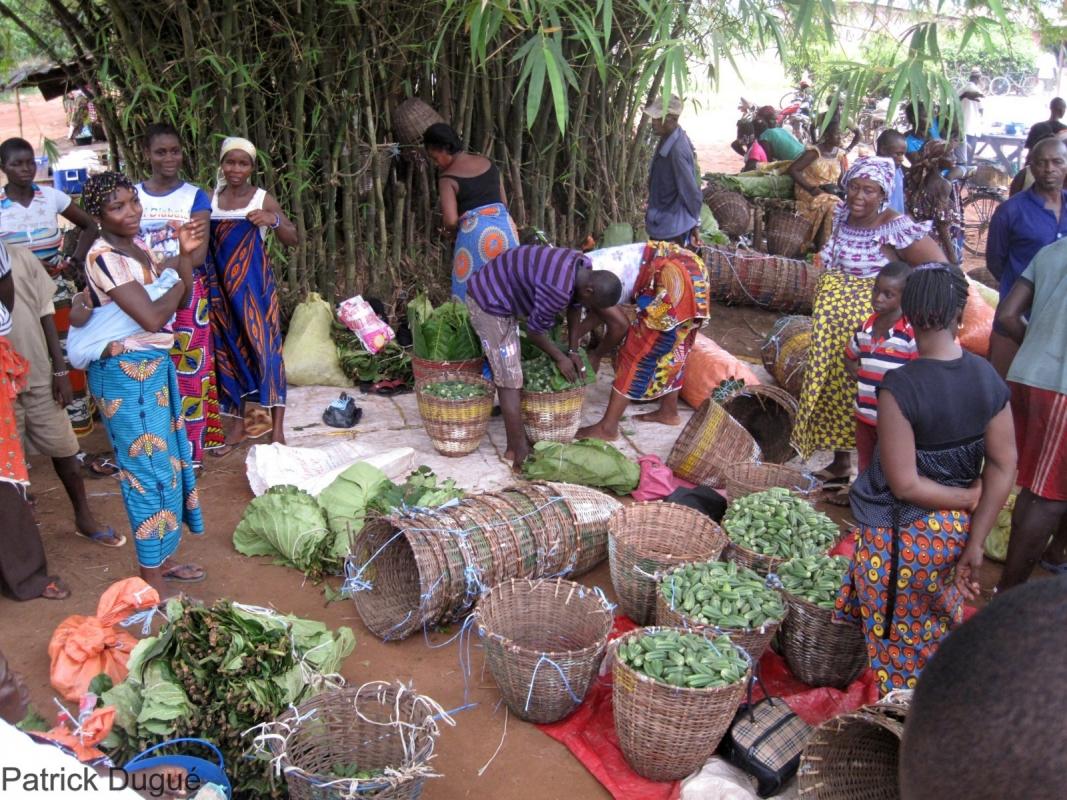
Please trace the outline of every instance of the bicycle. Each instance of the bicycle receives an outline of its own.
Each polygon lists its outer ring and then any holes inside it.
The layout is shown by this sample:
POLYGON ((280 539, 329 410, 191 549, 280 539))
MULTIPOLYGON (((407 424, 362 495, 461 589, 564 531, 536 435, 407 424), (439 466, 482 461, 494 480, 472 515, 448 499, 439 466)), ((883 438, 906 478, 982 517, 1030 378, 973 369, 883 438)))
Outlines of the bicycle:
POLYGON ((972 174, 965 179, 964 188, 967 193, 961 204, 964 231, 963 248, 973 256, 984 257, 989 226, 994 213, 1007 196, 1007 189, 999 186, 992 185, 989 181, 995 172, 998 176, 1002 172, 991 164, 982 163, 978 165, 972 174))
POLYGON ((1016 72, 995 77, 990 81, 989 90, 991 94, 1000 96, 1010 94, 1029 96, 1041 85, 1037 74, 1016 72))

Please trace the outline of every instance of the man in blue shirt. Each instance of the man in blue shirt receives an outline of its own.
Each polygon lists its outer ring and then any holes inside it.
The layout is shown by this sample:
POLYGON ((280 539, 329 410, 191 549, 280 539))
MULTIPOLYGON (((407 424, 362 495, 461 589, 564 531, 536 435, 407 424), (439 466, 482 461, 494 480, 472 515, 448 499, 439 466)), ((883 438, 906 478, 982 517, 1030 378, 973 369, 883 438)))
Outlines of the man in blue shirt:
MULTIPOLYGON (((1067 201, 1067 191, 1063 187, 1067 169, 1067 148, 1059 138, 1047 138, 1037 143, 1030 154, 1030 169, 1035 181, 1032 186, 1010 198, 998 207, 990 222, 986 251, 986 267, 1000 282, 999 289, 1001 301, 1006 298, 1012 287, 1040 249, 1067 235, 1067 214, 1063 214, 1067 201)), ((990 339, 990 361, 1003 378, 1006 374, 1019 347, 1010 339, 994 329, 990 339)))
POLYGON ((879 136, 876 143, 876 152, 879 157, 890 158, 894 161, 895 167, 894 180, 891 193, 887 200, 889 207, 899 214, 906 214, 905 204, 903 163, 907 147, 907 143, 903 134, 896 130, 889 128, 882 132, 879 136))
POLYGON ((650 117, 652 130, 660 137, 649 171, 649 190, 645 222, 649 240, 671 241, 684 247, 699 244, 699 230, 702 196, 697 180, 694 149, 684 130, 679 127, 678 118, 682 110, 682 100, 672 94, 666 109, 659 97, 643 111, 650 117))

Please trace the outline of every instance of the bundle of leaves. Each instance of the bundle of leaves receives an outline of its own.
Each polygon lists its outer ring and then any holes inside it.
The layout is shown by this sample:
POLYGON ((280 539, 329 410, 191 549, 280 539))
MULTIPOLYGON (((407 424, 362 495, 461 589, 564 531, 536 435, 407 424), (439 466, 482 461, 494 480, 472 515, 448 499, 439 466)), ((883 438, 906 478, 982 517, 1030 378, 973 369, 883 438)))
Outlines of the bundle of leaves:
POLYGON ((116 708, 115 726, 103 745, 120 764, 145 748, 170 738, 190 736, 208 739, 222 750, 236 798, 285 797, 285 787, 272 782, 269 761, 250 758, 251 736, 242 735, 250 728, 278 717, 290 704, 298 704, 316 691, 320 675, 336 673, 356 642, 350 628, 342 627, 333 633, 321 623, 222 601, 209 608, 176 598, 167 603, 167 622, 157 636, 143 639, 130 655, 128 679, 101 694, 102 703, 116 708))
POLYGON ((331 330, 331 335, 337 347, 338 360, 343 373, 355 383, 375 383, 386 380, 399 380, 410 386, 414 384, 410 351, 394 341, 389 341, 377 354, 367 351, 356 334, 335 320, 331 330))
POLYGON ((390 481, 383 483, 377 494, 368 505, 368 509, 385 514, 417 508, 427 508, 434 509, 465 496, 465 492, 457 487, 453 479, 440 480, 427 465, 422 465, 409 475, 405 483, 398 485, 390 481))
POLYGON ((407 305, 407 319, 412 334, 414 355, 432 361, 461 361, 481 357, 483 353, 479 339, 470 321, 469 312, 463 303, 451 300, 434 309, 423 292, 417 296, 407 305))
POLYGON ((578 350, 585 368, 585 372, 579 372, 576 380, 572 382, 565 377, 556 364, 547 354, 538 349, 537 354, 522 361, 524 390, 529 392, 544 393, 561 392, 575 387, 595 383, 596 377, 585 349, 578 350))

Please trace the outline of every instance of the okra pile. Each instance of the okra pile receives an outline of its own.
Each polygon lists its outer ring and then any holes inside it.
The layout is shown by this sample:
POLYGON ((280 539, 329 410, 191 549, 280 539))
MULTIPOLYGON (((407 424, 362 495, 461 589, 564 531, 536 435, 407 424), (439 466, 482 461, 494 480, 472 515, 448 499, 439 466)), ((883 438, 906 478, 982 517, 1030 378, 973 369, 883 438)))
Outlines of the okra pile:
POLYGON ((422 390, 426 394, 440 399, 453 400, 467 400, 485 396, 487 392, 484 386, 478 384, 461 381, 440 381, 425 385, 422 390))
POLYGON ((780 593, 766 585, 765 580, 753 571, 733 562, 709 562, 687 564, 672 571, 661 583, 660 590, 667 603, 672 609, 684 613, 692 623, 726 629, 756 629, 779 620, 784 616, 785 610, 780 593))
POLYGON ((792 595, 808 601, 823 609, 833 609, 845 575, 849 567, 849 559, 843 556, 830 556, 821 554, 798 557, 785 562, 777 567, 776 571, 785 591, 792 595))
POLYGON ((736 683, 746 675, 747 662, 739 650, 732 644, 726 635, 709 639, 699 634, 665 630, 637 635, 619 645, 617 655, 621 662, 649 677, 676 687, 699 688, 723 687, 736 683))
POLYGON ((739 498, 731 503, 723 519, 723 524, 730 541, 764 555, 785 558, 822 553, 831 547, 838 537, 838 527, 828 516, 815 510, 811 504, 784 488, 778 487, 739 498))

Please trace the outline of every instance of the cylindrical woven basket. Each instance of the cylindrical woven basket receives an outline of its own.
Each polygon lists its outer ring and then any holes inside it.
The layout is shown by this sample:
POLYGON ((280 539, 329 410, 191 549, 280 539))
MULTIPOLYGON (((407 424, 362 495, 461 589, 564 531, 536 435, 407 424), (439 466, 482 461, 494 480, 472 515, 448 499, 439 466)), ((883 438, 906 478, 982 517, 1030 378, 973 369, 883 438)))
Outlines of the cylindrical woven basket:
POLYGON ((572 442, 580 425, 585 386, 578 386, 558 392, 530 392, 523 390, 521 394, 521 406, 524 425, 527 437, 532 441, 572 442))
POLYGON ((417 381, 426 379, 431 380, 447 373, 460 373, 481 377, 484 360, 482 357, 459 361, 433 361, 421 358, 413 354, 411 358, 413 378, 417 381))
POLYGON ((574 577, 584 574, 606 559, 608 554, 608 531, 611 516, 623 506, 618 500, 603 492, 580 485, 556 482, 549 482, 544 485, 549 488, 552 495, 561 497, 569 512, 577 537, 577 551, 573 565, 566 575, 574 577))
POLYGON ((733 465, 726 469, 725 491, 731 501, 747 495, 760 492, 777 487, 787 488, 799 497, 808 500, 813 500, 821 490, 822 484, 812 474, 794 467, 778 464, 759 464, 745 462, 733 465))
POLYGON ((655 612, 656 574, 666 568, 688 562, 717 560, 726 543, 726 536, 718 525, 703 513, 679 504, 659 501, 634 503, 616 510, 609 523, 608 552, 612 584, 623 612, 640 626, 651 621, 655 612))
POLYGON ((858 624, 834 621, 834 612, 784 592, 789 611, 781 627, 780 648, 793 674, 803 683, 813 686, 844 689, 868 667, 866 640, 858 624))
POLYGON ((727 304, 753 305, 789 314, 810 313, 816 285, 824 270, 819 263, 771 255, 740 248, 734 249, 716 246, 705 246, 700 251, 709 274, 709 293, 711 298, 727 304))
POLYGON ((444 122, 443 117, 427 103, 416 97, 412 97, 403 101, 394 111, 392 117, 395 132, 401 144, 410 146, 422 144, 423 135, 428 128, 435 123, 444 122))
POLYGON ((613 621, 612 608, 602 594, 580 584, 558 578, 554 580, 512 579, 493 588, 479 600, 474 616, 484 644, 485 660, 510 710, 524 720, 542 724, 558 721, 573 712, 581 702, 595 677, 606 648, 613 621))
POLYGON ((477 449, 485 435, 492 412, 494 393, 494 386, 479 376, 466 373, 451 372, 439 374, 416 382, 415 388, 418 406, 425 430, 436 450, 443 455, 453 457, 468 455, 477 449), (427 385, 445 381, 456 381, 481 386, 485 391, 485 395, 463 400, 449 400, 426 394, 424 390, 427 385))
POLYGON ((673 446, 666 463, 679 478, 708 486, 722 486, 725 480, 725 468, 733 464, 745 461, 754 462, 761 459, 761 451, 752 435, 714 400, 709 399, 704 401, 687 423, 673 446))
POLYGON ((372 147, 361 147, 359 156, 365 160, 357 185, 357 190, 361 196, 369 195, 373 190, 375 173, 381 185, 387 183, 393 164, 393 152, 395 152, 395 144, 385 144, 372 147))
POLYGON ((436 775, 428 765, 438 733, 436 718, 441 706, 399 685, 376 682, 359 687, 350 687, 323 692, 285 713, 278 721, 280 727, 289 729, 288 735, 271 739, 270 744, 285 776, 289 797, 295 800, 340 800, 357 796, 385 800, 416 800, 421 794, 425 780, 436 775), (391 775, 357 781, 338 778, 331 771, 352 764, 367 770, 390 769, 391 775))
POLYGON ((756 552, 729 539, 729 532, 726 530, 727 542, 722 555, 722 560, 731 561, 748 568, 760 575, 765 576, 776 570, 777 566, 784 562, 787 558, 766 555, 756 552))
POLYGON ((752 225, 752 212, 750 206, 742 194, 731 191, 723 190, 715 192, 708 197, 706 203, 716 220, 721 231, 732 238, 736 238, 748 233, 752 225))
POLYGON ((810 317, 800 316, 788 316, 778 320, 761 349, 762 360, 765 367, 773 376, 778 384, 796 399, 800 396, 807 367, 811 339, 812 321, 810 317))
POLYGON ((816 728, 811 734, 802 752, 798 773, 799 796, 808 800, 898 800, 900 793, 898 773, 900 745, 905 725, 899 714, 887 713, 878 706, 868 706, 854 713, 834 717, 816 728))
MULTIPOLYGON (((616 733, 620 747, 628 763, 640 776, 657 781, 679 780, 700 769, 717 748, 734 717, 744 694, 750 672, 737 683, 724 687, 698 689, 673 686, 638 672, 615 657, 613 669, 613 707, 616 733)), ((620 643, 642 634, 663 629, 653 627, 631 631, 615 641, 620 643)))
POLYGON ((750 434, 759 448, 763 462, 782 463, 791 459, 794 455, 791 439, 798 406, 797 400, 784 390, 769 385, 754 385, 737 389, 721 402, 722 408, 750 434))
POLYGON ((767 224, 766 232, 767 248, 768 252, 775 255, 793 259, 801 256, 811 233, 811 222, 806 218, 781 208, 776 208, 768 211, 766 216, 767 224))

